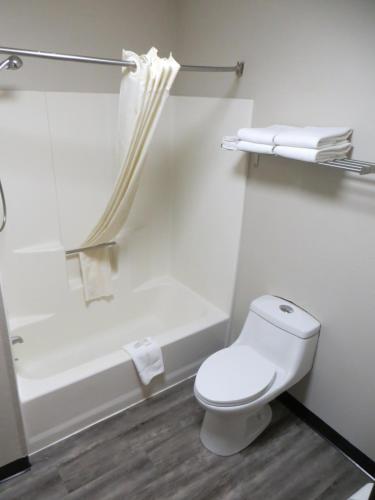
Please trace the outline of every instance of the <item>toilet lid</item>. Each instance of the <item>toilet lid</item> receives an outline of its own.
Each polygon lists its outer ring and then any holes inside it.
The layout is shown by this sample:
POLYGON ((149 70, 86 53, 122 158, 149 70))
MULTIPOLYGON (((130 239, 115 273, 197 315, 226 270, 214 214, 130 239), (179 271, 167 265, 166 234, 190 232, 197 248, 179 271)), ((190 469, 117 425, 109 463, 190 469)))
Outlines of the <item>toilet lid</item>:
POLYGON ((208 358, 201 366, 197 374, 195 382, 195 391, 200 398, 210 404, 218 406, 233 406, 247 403, 261 396, 272 384, 275 378, 276 373, 275 366, 270 362, 252 349, 251 347, 243 345, 234 345, 230 347, 220 350, 208 358))

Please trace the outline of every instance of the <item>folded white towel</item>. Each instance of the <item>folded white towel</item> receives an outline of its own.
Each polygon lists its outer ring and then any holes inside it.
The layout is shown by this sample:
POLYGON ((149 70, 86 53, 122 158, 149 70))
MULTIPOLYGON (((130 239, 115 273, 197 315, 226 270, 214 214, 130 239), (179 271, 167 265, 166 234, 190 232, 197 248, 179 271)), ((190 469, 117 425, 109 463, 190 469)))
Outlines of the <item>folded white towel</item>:
POLYGON ((238 150, 237 145, 237 143, 231 142, 223 141, 221 145, 223 149, 227 150, 236 151, 238 150))
POLYGON ((321 148, 338 144, 349 139, 352 133, 352 129, 344 127, 305 127, 301 128, 290 128, 279 132, 274 138, 274 144, 282 146, 313 148, 321 148))
POLYGON ((270 145, 274 144, 274 138, 279 134, 286 131, 295 129, 295 127, 288 126, 275 124, 271 126, 262 128, 242 128, 238 130, 237 135, 239 140, 246 141, 254 143, 266 144, 270 145))
POLYGON ((237 150, 241 151, 258 153, 263 154, 273 154, 273 152, 274 146, 265 144, 249 142, 247 141, 238 141, 237 146, 237 150))
POLYGON ((112 280, 112 274, 108 247, 97 247, 83 252, 79 252, 79 256, 84 294, 86 302, 113 295, 112 280))
POLYGON ((224 136, 222 141, 221 145, 223 149, 232 150, 237 150, 238 138, 235 136, 224 136))
POLYGON ((240 151, 267 154, 272 154, 274 146, 265 144, 255 143, 250 142, 246 141, 241 141, 235 136, 223 136, 222 147, 223 149, 240 151))
POLYGON ((150 337, 147 337, 142 340, 136 341, 123 346, 123 348, 131 357, 141 380, 144 385, 148 385, 154 377, 164 372, 164 365, 162 352, 158 344, 150 337))
POLYGON ((319 149, 291 147, 285 146, 277 146, 273 149, 275 154, 281 156, 308 162, 321 162, 330 160, 346 158, 353 146, 348 142, 343 142, 343 143, 328 147, 319 149))

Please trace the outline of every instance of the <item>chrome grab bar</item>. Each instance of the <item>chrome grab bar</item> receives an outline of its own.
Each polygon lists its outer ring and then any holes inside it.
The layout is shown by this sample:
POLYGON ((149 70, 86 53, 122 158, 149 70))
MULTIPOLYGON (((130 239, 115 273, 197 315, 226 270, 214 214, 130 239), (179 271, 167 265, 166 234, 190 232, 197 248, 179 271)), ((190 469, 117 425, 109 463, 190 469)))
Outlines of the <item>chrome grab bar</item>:
POLYGON ((3 218, 0 228, 0 233, 4 229, 6 224, 7 218, 7 209, 5 197, 3 187, 0 179, 0 195, 2 204, 3 218))
POLYGON ((97 248, 104 247, 109 247, 115 245, 116 243, 117 242, 113 241, 112 242, 96 244, 96 245, 81 247, 73 249, 67 250, 65 252, 66 255, 70 255, 77 254, 84 251, 97 248))

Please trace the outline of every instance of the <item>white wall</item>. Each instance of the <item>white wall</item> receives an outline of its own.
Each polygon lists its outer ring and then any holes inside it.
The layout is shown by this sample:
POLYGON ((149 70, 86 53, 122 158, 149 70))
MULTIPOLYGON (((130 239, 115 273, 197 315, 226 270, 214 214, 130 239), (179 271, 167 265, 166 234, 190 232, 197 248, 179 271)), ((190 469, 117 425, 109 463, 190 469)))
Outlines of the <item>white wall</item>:
MULTIPOLYGON (((122 47, 142 54, 152 46, 159 48, 162 55, 168 55, 174 40, 174 0, 15 0, 0 0, 0 18, 1 46, 120 59, 122 47)), ((0 88, 92 92, 117 92, 120 68, 88 64, 56 62, 25 58, 22 70, 1 72, 0 79, 0 88)))
MULTIPOLYGON (((370 457, 375 460, 375 402, 373 389, 375 340, 375 270, 373 252, 375 244, 375 181, 373 176, 361 178, 301 163, 271 158, 262 160, 259 169, 249 173, 233 332, 237 334, 245 318, 250 301, 260 294, 273 293, 291 299, 313 313, 323 324, 314 371, 292 393, 310 409, 370 457)), ((178 0, 178 59, 199 64, 232 64, 239 59, 245 61, 245 74, 238 82, 231 74, 186 74, 178 83, 178 93, 192 95, 227 95, 253 98, 255 102, 255 125, 274 123, 332 125, 351 125, 354 129, 354 157, 375 162, 374 139, 375 100, 374 95, 375 67, 373 57, 375 42, 375 3, 371 0, 320 0, 316 1, 280 0, 207 0, 203 2, 178 0)))

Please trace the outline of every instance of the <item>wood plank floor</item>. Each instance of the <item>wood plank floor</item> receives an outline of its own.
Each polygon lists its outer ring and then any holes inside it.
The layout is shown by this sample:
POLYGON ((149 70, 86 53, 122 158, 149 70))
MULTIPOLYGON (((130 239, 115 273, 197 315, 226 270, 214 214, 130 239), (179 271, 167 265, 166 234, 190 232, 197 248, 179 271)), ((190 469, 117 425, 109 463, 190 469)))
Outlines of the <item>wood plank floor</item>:
POLYGON ((269 428, 249 447, 233 457, 217 457, 201 446, 199 432, 203 412, 192 395, 193 382, 190 380, 163 393, 32 456, 32 470, 0 485, 0 499, 34 500, 73 499, 107 500, 111 499, 142 500, 301 500, 325 499, 344 500, 368 481, 367 477, 331 445, 319 436, 278 402, 273 403, 273 419, 269 428))

